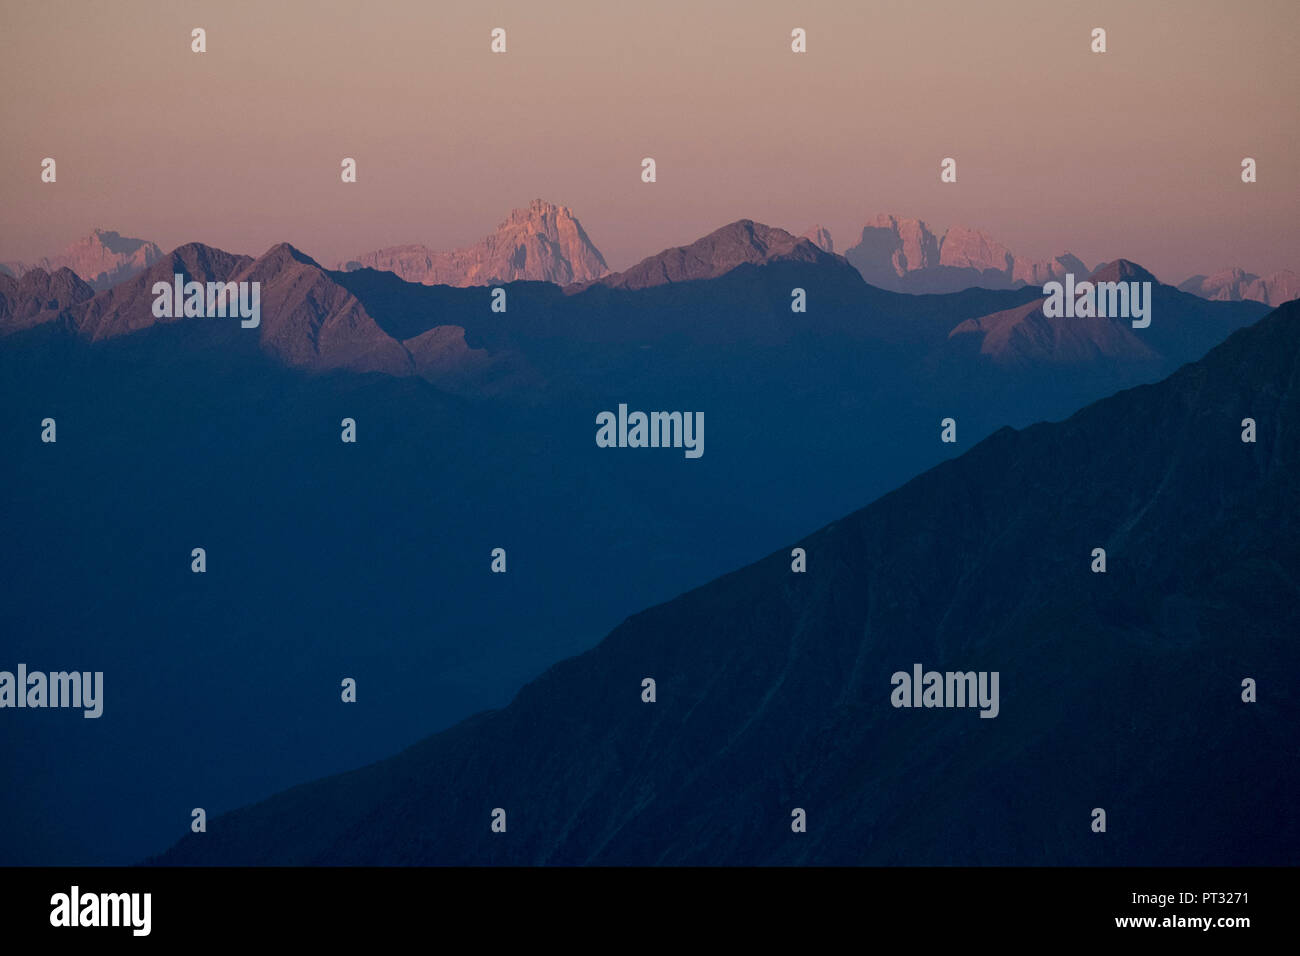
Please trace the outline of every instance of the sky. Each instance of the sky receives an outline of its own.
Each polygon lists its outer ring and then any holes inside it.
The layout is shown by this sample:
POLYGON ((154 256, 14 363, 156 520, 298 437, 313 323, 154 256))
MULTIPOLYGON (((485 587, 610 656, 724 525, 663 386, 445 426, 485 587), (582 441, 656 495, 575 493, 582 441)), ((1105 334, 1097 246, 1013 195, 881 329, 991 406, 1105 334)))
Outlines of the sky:
POLYGON ((1294 54, 1300 10, 1295 0, 1145 0, 782 2, 411 0, 213 0, 0 0, 0 261, 51 255, 97 226, 152 240, 166 249, 194 240, 252 256, 286 240, 327 265, 384 246, 414 241, 444 250, 475 242, 533 197, 570 206, 614 270, 744 217, 799 232, 817 222, 831 229, 839 253, 852 244, 864 221, 882 211, 925 219, 937 232, 956 224, 982 228, 1019 255, 1044 258, 1068 249, 1091 264, 1123 255, 1169 281, 1235 264, 1261 274, 1300 267, 1299 57, 1294 54), (1258 160, 1258 183, 1242 184, 1239 164, 1247 155, 1258 160), (492 28, 507 29, 507 53, 490 53, 492 28), (40 182, 41 159, 57 160, 58 182, 40 182), (1106 28, 1108 53, 1089 51, 1094 27, 1106 28), (356 184, 339 179, 344 156, 358 160, 356 184), (190 52, 192 28, 207 30, 207 53, 190 52), (957 183, 939 181, 944 157, 957 159, 957 183), (641 182, 641 159, 656 159, 658 182, 641 182), (808 52, 791 53, 790 32, 806 29, 808 52))

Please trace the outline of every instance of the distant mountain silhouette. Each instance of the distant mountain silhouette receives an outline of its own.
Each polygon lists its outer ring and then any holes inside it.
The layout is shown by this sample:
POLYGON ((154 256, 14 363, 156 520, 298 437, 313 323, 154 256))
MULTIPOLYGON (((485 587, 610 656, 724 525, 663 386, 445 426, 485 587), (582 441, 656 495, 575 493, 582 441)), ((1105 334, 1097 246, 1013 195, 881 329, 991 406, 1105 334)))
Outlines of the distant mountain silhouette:
POLYGON ((334 280, 341 274, 329 272, 286 242, 275 246, 257 259, 235 255, 195 242, 175 249, 144 272, 92 298, 76 286, 57 294, 32 285, 43 272, 29 273, 16 284, 0 276, 0 334, 58 318, 91 341, 101 341, 162 324, 211 320, 154 317, 152 309, 154 283, 172 284, 175 273, 200 283, 255 281, 261 283, 261 325, 252 334, 264 349, 288 366, 317 370, 346 369, 357 372, 376 371, 399 376, 414 375, 460 363, 470 366, 481 365, 470 355, 461 331, 448 326, 409 343, 395 340, 377 325, 359 301, 334 280))
POLYGON ((475 286, 517 281, 544 281, 564 285, 598 278, 609 271, 604 259, 572 212, 567 208, 538 199, 525 208, 515 209, 494 233, 472 246, 449 252, 439 252, 417 244, 390 247, 359 256, 341 266, 346 272, 365 267, 393 272, 405 280, 428 285, 475 286))
POLYGON ((125 237, 116 232, 97 228, 87 237, 73 243, 57 255, 43 258, 31 265, 18 262, 4 263, 0 271, 19 277, 32 270, 39 269, 52 273, 66 267, 85 281, 96 292, 102 291, 144 270, 162 257, 162 250, 153 242, 125 237))
POLYGON ((95 291, 69 268, 61 267, 52 273, 40 268, 26 270, 19 279, 9 275, 0 275, 0 336, 57 319, 61 312, 93 297, 95 291))
POLYGON ((952 226, 943 236, 937 236, 924 221, 881 214, 871 219, 864 225, 858 241, 844 255, 869 283, 886 289, 915 293, 946 293, 972 287, 1002 289, 1041 284, 1071 272, 1080 276, 1090 271, 1082 261, 1067 252, 1046 262, 1017 256, 984 232, 962 226, 952 226))
POLYGON ((1073 317, 1046 317, 1041 298, 1005 311, 966 321, 954 327, 948 337, 954 341, 967 337, 979 343, 979 352, 1000 365, 1032 366, 1066 364, 1079 366, 1098 361, 1145 363, 1159 360, 1161 355, 1190 357, 1202 353, 1223 339, 1228 328, 1215 320, 1194 297, 1160 283, 1148 270, 1128 260, 1120 259, 1103 265, 1090 275, 1076 274, 1075 282, 1151 282, 1151 328, 1134 330, 1128 317, 1083 320, 1073 317))
POLYGON ((1208 276, 1202 275, 1192 276, 1177 287, 1181 290, 1215 301, 1234 301, 1251 300, 1275 307, 1300 297, 1300 274, 1290 270, 1283 270, 1266 277, 1261 277, 1236 267, 1230 267, 1208 276))
MULTIPOLYGON (((261 282, 263 322, 254 334, 263 349, 288 366, 319 371, 334 369, 422 377, 454 390, 486 393, 535 388, 545 380, 538 363, 557 338, 624 343, 675 334, 718 342, 779 341, 809 326, 858 338, 887 340, 908 349, 913 361, 928 349, 940 349, 929 361, 969 365, 970 342, 983 358, 998 364, 1083 366, 1096 360, 1150 363, 1161 374, 1197 356, 1263 310, 1243 300, 1234 311, 1166 287, 1138 265, 1099 267, 1095 280, 1150 281, 1156 285, 1153 327, 1135 334, 1124 320, 1045 319, 1041 311, 1041 287, 1026 285, 989 314, 972 314, 979 291, 941 299, 885 293, 868 285, 847 261, 800 236, 743 219, 682 247, 670 248, 624 271, 561 289, 552 283, 512 284, 512 299, 525 305, 534 318, 524 325, 490 312, 484 292, 414 285, 381 270, 331 271, 285 242, 253 260, 194 242, 178 248, 140 274, 96 295, 66 270, 53 276, 34 269, 18 280, 0 275, 0 336, 55 320, 96 342, 163 323, 196 321, 152 316, 153 286, 181 273, 188 281, 261 282), (816 319, 800 321, 789 313, 789 292, 798 286, 807 290, 816 319), (747 279, 759 267, 764 269, 761 294, 747 279), (609 296, 638 291, 650 296, 614 301, 609 296), (697 283, 729 277, 733 280, 707 289, 697 283), (710 316, 703 324, 692 317, 700 311, 710 316), (776 279, 789 274, 790 282, 782 289, 776 279)), ((897 230, 927 247, 925 225, 894 222, 897 230)), ((915 249, 898 251, 899 262, 911 262, 915 249)))
POLYGON ((1300 822, 1285 812, 1300 780, 1294 740, 1300 705, 1284 684, 1300 663, 1300 516, 1292 496, 1300 463, 1300 305, 1293 302, 1161 382, 1099 401, 1058 424, 1000 430, 959 458, 743 569, 627 619, 592 651, 552 667, 501 710, 483 713, 380 763, 303 786, 209 822, 206 834, 188 834, 155 862, 166 864, 1017 864, 1224 865, 1292 863, 1300 849, 1300 822), (989 721, 966 709, 896 709, 890 705, 891 674, 916 662, 937 670, 998 670, 1001 713, 989 721), (790 573, 791 545, 807 550, 807 574, 790 573), (499 806, 509 814, 506 834, 490 832, 490 813, 499 806), (1092 548, 1108 550, 1107 574, 1089 572, 1092 548), (1258 421, 1258 445, 1239 440, 1244 417, 1258 421), (1245 676, 1259 680, 1259 703, 1240 700, 1245 676), (790 832, 794 807, 807 811, 807 833, 790 832), (1090 830, 1094 806, 1107 811, 1107 832, 1090 830), (657 702, 640 699, 644 677, 657 681, 657 702))
POLYGON ((160 319, 153 314, 154 295, 152 289, 156 281, 172 285, 175 273, 183 275, 188 282, 230 281, 254 260, 246 256, 235 255, 198 243, 190 243, 179 247, 163 257, 144 272, 66 311, 64 319, 80 335, 92 341, 100 341, 132 333, 161 324, 177 322, 195 322, 178 317, 160 319))

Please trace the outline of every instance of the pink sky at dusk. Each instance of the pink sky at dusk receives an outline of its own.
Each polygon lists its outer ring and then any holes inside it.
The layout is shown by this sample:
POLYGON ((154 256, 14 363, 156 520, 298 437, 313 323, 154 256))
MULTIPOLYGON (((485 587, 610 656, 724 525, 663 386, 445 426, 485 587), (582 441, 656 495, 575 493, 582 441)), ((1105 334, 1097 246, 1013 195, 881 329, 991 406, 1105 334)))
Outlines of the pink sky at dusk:
POLYGON ((938 233, 956 223, 982 228, 1021 256, 1046 257, 1068 249, 1091 263, 1124 255, 1169 281, 1235 264, 1261 274, 1300 266, 1299 58, 1294 55, 1300 8, 1293 0, 1145 2, 671 2, 257 2, 4 2, 0 3, 0 55, 6 92, 0 141, 0 260, 50 255, 98 226, 172 247, 193 240, 253 256, 286 239, 327 265, 381 246, 412 242, 448 249, 474 242, 533 197, 570 206, 614 270, 743 217, 800 232, 817 221, 829 228, 843 253, 866 218, 882 211, 925 219, 938 233), (949 155, 958 161, 958 183, 941 184, 938 162, 949 155), (358 159, 358 183, 342 184, 339 163, 345 155, 358 159), (1259 182, 1242 184, 1239 165, 1246 155, 1258 160, 1259 182), (58 161, 58 183, 42 184, 39 163, 48 155, 58 161), (1108 30, 1108 53, 1088 51, 1093 27, 1108 30), (490 30, 508 30, 508 53, 489 52, 490 30), (657 159, 658 183, 639 181, 643 156, 657 159), (808 53, 790 52, 790 30, 807 29, 808 53), (206 28, 208 52, 190 52, 190 30, 206 28))

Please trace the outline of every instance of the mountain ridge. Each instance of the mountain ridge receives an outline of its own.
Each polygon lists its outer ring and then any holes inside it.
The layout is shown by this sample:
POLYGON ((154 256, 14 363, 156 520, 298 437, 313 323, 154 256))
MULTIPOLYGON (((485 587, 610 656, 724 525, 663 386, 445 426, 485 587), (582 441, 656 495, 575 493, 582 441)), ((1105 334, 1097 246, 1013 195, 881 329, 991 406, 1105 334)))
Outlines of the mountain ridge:
POLYGON ((161 864, 1011 864, 1196 865, 1285 862, 1300 848, 1300 825, 1267 814, 1300 780, 1292 743, 1298 703, 1275 687, 1268 706, 1240 702, 1240 678, 1294 668, 1300 557, 1289 490, 1300 458, 1300 305, 1292 302, 1162 380, 1099 400, 1058 423, 1003 429, 868 505, 793 542, 808 551, 807 575, 791 574, 786 548, 628 618, 591 651, 553 666, 504 708, 476 716, 379 763, 301 786, 215 819, 150 862, 161 864), (889 673, 913 663, 1001 670, 1004 701, 997 720, 978 720, 971 711, 908 711, 889 707, 889 673), (1089 550, 1100 544, 1111 554, 1108 575, 1089 573, 1089 550), (1239 440, 1241 418, 1262 422, 1257 446, 1239 440), (808 808, 808 833, 790 833, 790 807, 808 808), (1109 813, 1109 833, 1092 833, 1089 814, 1098 805, 1109 813), (489 832, 493 807, 508 808, 508 834, 489 832), (640 681, 656 678, 658 701, 642 702, 640 681))
POLYGON ((1237 267, 1228 267, 1210 275, 1194 275, 1178 285, 1178 289, 1215 301, 1234 301, 1251 300, 1275 307, 1300 297, 1300 274, 1290 270, 1280 270, 1264 278, 1237 267))
POLYGON ((39 259, 34 263, 10 262, 1 264, 13 277, 20 278, 26 273, 38 269, 52 274, 64 267, 69 268, 96 292, 102 291, 137 274, 152 265, 162 257, 162 250, 152 241, 125 237, 115 231, 95 228, 90 235, 72 243, 59 253, 39 259))
POLYGON ((882 213, 866 220, 855 244, 843 254, 869 283, 893 291, 917 293, 947 293, 974 286, 1001 289, 1043 284, 1071 272, 1081 275, 1091 270, 1078 258, 1067 252, 1047 260, 1034 260, 1016 255, 983 230, 954 224, 942 234, 935 233, 923 220, 882 213))
POLYGON ((728 224, 684 246, 671 247, 644 259, 624 271, 572 286, 569 291, 580 291, 595 285, 613 289, 636 290, 671 284, 717 278, 743 265, 765 265, 777 262, 798 262, 828 265, 842 260, 807 238, 795 236, 785 230, 742 218, 728 224))
POLYGON ((541 386, 548 378, 525 353, 555 337, 607 341, 684 336, 683 342, 773 344, 815 333, 874 339, 916 349, 939 346, 945 338, 957 346, 944 361, 961 361, 971 350, 1001 365, 1079 366, 1095 361, 1141 363, 1194 358, 1249 316, 1248 303, 1210 303, 1160 284, 1143 268, 1124 259, 1098 268, 1093 279, 1155 282, 1156 324, 1139 335, 1117 320, 1044 317, 1035 287, 981 294, 1012 306, 980 316, 960 304, 978 290, 927 297, 885 292, 868 285, 845 258, 825 251, 811 240, 750 220, 737 220, 685 246, 673 247, 622 272, 561 288, 551 283, 509 283, 511 301, 534 316, 522 326, 490 311, 481 291, 412 284, 381 270, 332 271, 288 243, 278 243, 255 259, 193 242, 179 247, 139 274, 97 295, 67 271, 58 280, 37 269, 18 280, 0 276, 0 335, 57 320, 93 342, 140 331, 158 323, 220 320, 154 317, 152 309, 154 283, 171 284, 176 273, 197 282, 258 282, 261 286, 261 324, 252 334, 263 348, 289 367, 421 377, 457 390, 505 391, 541 386), (788 311, 792 288, 805 288, 810 311, 802 316, 788 311), (703 322, 685 318, 715 299, 713 318, 703 322), (596 319, 609 312, 623 316, 618 324, 596 319))
MULTIPOLYGON (((32 723, 28 747, 63 748, 68 764, 38 769, 41 785, 0 795, 0 813, 35 823, 3 851, 9 861, 130 862, 171 843, 171 812, 199 786, 210 817, 300 782, 377 759, 485 707, 497 706, 548 665, 588 646, 625 617, 770 552, 771 546, 849 512, 1003 425, 1058 418, 1113 390, 1148 381, 1264 311, 1257 303, 1210 303, 1179 292, 1176 312, 1158 311, 1144 343, 1182 328, 1196 334, 1162 344, 1160 360, 1138 364, 1108 359, 1004 369, 948 334, 956 324, 1037 299, 1038 289, 911 296, 870 287, 847 263, 802 244, 799 259, 744 262, 719 277, 629 290, 597 286, 572 294, 548 282, 509 283, 509 313, 493 313, 488 289, 413 285, 386 271, 331 272, 290 245, 275 245, 254 259, 195 244, 180 247, 151 274, 57 311, 0 341, 3 442, 15 480, 2 519, 32 559, 12 569, 2 623, 31 654, 53 641, 74 657, 116 659, 115 713, 102 738, 67 740, 56 724, 32 723), (701 460, 604 450, 591 441, 593 414, 619 406, 705 409, 709 448, 701 460), (263 282, 261 327, 248 330, 236 319, 153 319, 150 282, 190 278, 263 282), (292 671, 300 688, 327 688, 361 667, 366 706, 341 709, 332 693, 279 696, 275 675, 292 671), (158 693, 180 714, 200 703, 224 718, 200 727, 158 719, 158 693), (492 576, 472 557, 488 541, 510 547, 511 576, 492 576), (88 798, 129 754, 143 754, 129 788, 88 798), (220 559, 209 576, 190 575, 187 554, 196 541, 220 559), (432 633, 423 595, 432 583, 463 601, 443 601, 432 633), (118 553, 126 546, 132 557, 114 566, 68 560, 68 554, 118 553), (571 600, 572 572, 596 555, 614 557, 591 564, 582 601, 571 600), (141 574, 169 583, 143 611, 137 597, 141 574), (939 443, 936 424, 950 414, 959 420, 960 446, 939 443), (35 442, 32 423, 58 418, 59 444, 35 442), (258 708, 228 710, 231 685, 245 686, 258 708), (359 423, 360 446, 338 441, 344 416, 359 423), (373 371, 377 342, 401 375, 373 371), (807 290, 809 311, 792 313, 790 290, 807 290), (356 661, 356 633, 369 634, 365 661, 356 661), (230 589, 257 601, 256 620, 230 589)), ((72 275, 71 298, 90 292, 72 275)))

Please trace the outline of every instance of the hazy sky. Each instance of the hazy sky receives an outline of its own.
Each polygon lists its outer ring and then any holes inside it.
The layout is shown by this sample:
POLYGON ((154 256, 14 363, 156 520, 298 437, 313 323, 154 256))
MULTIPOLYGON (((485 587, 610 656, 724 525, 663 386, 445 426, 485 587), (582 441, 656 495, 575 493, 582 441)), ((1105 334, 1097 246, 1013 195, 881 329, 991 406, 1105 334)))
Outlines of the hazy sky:
POLYGON ((800 232, 816 221, 830 228, 841 253, 866 217, 882 211, 923 218, 939 231, 954 223, 981 227, 1019 254, 1042 258, 1068 248, 1089 262, 1127 256, 1169 281, 1234 263, 1258 272, 1300 268, 1297 0, 1099 0, 1052 2, 737 0, 730 2, 343 0, 187 0, 0 0, 0 69, 4 90, 0 145, 0 260, 50 255, 98 225, 173 247, 193 239, 252 255, 286 239, 324 263, 403 241, 450 249, 479 239, 516 207, 538 197, 571 206, 614 269, 743 217, 800 232), (938 162, 947 155, 958 160, 958 183, 940 183, 938 162), (40 161, 50 155, 58 162, 58 183, 40 183, 40 161), (491 28, 508 30, 508 53, 489 53, 491 28), (1259 183, 1240 183, 1240 161, 1257 158, 1259 183), (342 157, 358 159, 358 183, 340 182, 342 157), (1107 29, 1109 53, 1090 53, 1090 31, 1107 29), (657 159, 658 183, 640 183, 643 156, 657 159), (808 30, 808 53, 789 51, 795 25, 808 30), (190 30, 206 28, 208 52, 190 53, 190 30))

